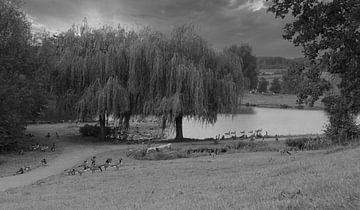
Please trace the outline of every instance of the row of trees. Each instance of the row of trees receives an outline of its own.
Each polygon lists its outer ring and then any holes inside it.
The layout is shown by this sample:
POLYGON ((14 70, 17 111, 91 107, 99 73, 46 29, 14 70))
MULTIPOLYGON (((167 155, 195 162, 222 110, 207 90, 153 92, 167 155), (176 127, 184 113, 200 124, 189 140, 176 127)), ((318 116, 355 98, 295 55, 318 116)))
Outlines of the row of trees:
POLYGON ((306 75, 306 72, 304 71, 305 67, 302 65, 292 65, 287 69, 289 70, 285 71, 281 78, 274 78, 271 82, 271 83, 264 78, 260 78, 258 88, 257 87, 258 92, 266 92, 270 91, 274 93, 294 94, 297 95, 303 90, 305 85, 309 82, 306 75))
POLYGON ((277 94, 281 92, 281 83, 279 79, 280 78, 276 78, 272 80, 271 85, 266 79, 262 77, 261 79, 260 77, 259 84, 257 90, 258 92, 263 93, 268 93, 266 92, 270 91, 277 94), (268 89, 269 83, 270 85, 270 87, 268 89))
POLYGON ((169 36, 146 28, 138 31, 110 27, 90 28, 84 19, 82 26, 74 26, 69 30, 53 36, 48 33, 32 34, 30 22, 26 18, 17 1, 0 0, 0 80, 0 137, 10 139, 21 133, 27 121, 36 119, 45 110, 48 97, 56 97, 58 111, 69 112, 76 110, 79 118, 98 116, 102 132, 101 138, 104 138, 105 122, 110 116, 121 119, 125 127, 129 126, 130 117, 134 115, 154 115, 176 126, 176 138, 182 139, 182 118, 193 117, 205 123, 215 123, 217 113, 235 113, 244 89, 257 87, 256 57, 252 55, 252 49, 249 45, 232 46, 221 51, 213 50, 204 39, 196 33, 193 25, 186 25, 176 28, 169 36))

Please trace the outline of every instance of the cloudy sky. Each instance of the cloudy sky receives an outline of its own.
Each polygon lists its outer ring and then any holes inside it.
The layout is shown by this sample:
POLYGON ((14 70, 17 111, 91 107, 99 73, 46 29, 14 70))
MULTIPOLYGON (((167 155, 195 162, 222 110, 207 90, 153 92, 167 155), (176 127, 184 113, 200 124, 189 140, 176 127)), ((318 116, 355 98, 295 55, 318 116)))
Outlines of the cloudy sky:
POLYGON ((23 8, 27 12, 33 23, 33 27, 37 29, 42 28, 55 32, 67 30, 73 24, 80 24, 85 16, 91 26, 110 25, 115 26, 119 24, 127 27, 134 28, 145 26, 150 26, 155 29, 165 32, 169 31, 175 26, 191 22, 199 26, 199 33, 215 47, 219 49, 232 44, 236 44, 249 43, 253 48, 254 54, 258 56, 281 56, 290 58, 295 57, 301 57, 301 49, 293 47, 293 45, 287 41, 282 39, 282 29, 285 22, 279 19, 274 19, 274 15, 266 12, 266 6, 262 0, 24 0, 23 8))

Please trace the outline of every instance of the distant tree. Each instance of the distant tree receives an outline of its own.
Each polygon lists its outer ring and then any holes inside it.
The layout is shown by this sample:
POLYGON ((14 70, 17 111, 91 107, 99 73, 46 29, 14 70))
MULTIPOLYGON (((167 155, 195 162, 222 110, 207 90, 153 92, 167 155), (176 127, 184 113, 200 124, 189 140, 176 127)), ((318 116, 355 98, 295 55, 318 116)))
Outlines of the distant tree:
POLYGON ((0 141, 1 143, 14 137, 21 135, 26 121, 34 119, 39 116, 46 102, 44 93, 39 85, 39 81, 37 75, 38 64, 36 54, 36 49, 32 44, 32 37, 30 28, 30 24, 25 15, 15 1, 10 1, 0 0, 0 141))
POLYGON ((291 14, 293 22, 286 25, 284 31, 284 38, 291 41, 297 46, 302 46, 304 49, 304 54, 314 64, 318 63, 308 71, 307 76, 312 87, 317 89, 311 91, 307 87, 300 97, 300 102, 310 98, 317 101, 319 95, 323 94, 328 88, 326 84, 321 82, 320 76, 322 71, 326 70, 332 74, 336 75, 342 80, 339 84, 340 94, 326 97, 323 101, 330 116, 329 124, 327 132, 334 139, 347 139, 344 137, 359 136, 359 129, 355 124, 355 119, 360 111, 360 77, 359 73, 360 63, 360 43, 359 39, 360 35, 360 1, 356 0, 350 0, 344 1, 338 0, 328 1, 306 0, 301 1, 283 0, 272 0, 269 11, 275 13, 276 17, 284 18, 291 14))
POLYGON ((281 84, 279 78, 275 78, 272 82, 270 87, 269 90, 272 91, 272 92, 277 94, 281 92, 281 84))
POLYGON ((241 58, 243 63, 243 69, 242 67, 243 74, 246 80, 246 87, 251 90, 256 89, 258 81, 257 60, 257 58, 253 55, 252 50, 252 48, 248 45, 243 45, 239 46, 235 45, 232 45, 231 47, 227 49, 229 51, 233 53, 241 58))
POLYGON ((258 89, 258 92, 262 92, 266 93, 267 91, 267 90, 269 83, 266 79, 262 77, 263 78, 260 78, 258 89))
POLYGON ((303 68, 297 65, 291 65, 287 71, 283 74, 282 79, 281 87, 282 93, 289 94, 296 94, 300 93, 301 88, 302 89, 305 78, 305 75, 303 71, 303 68))

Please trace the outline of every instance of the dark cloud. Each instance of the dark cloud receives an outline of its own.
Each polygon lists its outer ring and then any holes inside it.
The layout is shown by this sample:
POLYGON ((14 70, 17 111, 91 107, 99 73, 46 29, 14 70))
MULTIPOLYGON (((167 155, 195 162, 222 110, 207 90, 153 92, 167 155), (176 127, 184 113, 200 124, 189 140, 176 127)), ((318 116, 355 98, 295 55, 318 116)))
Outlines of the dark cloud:
POLYGON ((157 30, 166 32, 171 30, 174 26, 190 22, 198 25, 200 29, 200 33, 215 47, 220 49, 228 45, 246 43, 250 44, 253 48, 256 55, 266 55, 292 57, 296 57, 301 56, 300 50, 293 47, 292 44, 282 39, 282 30, 284 22, 275 18, 272 14, 267 13, 262 0, 153 0, 55 0, 29 0, 25 2, 24 9, 31 16, 36 27, 45 26, 48 30, 55 31, 61 31, 66 30, 73 24, 81 23, 82 19, 86 16, 91 25, 97 26, 105 24, 112 25, 122 24, 130 27, 145 26, 150 26, 157 30))

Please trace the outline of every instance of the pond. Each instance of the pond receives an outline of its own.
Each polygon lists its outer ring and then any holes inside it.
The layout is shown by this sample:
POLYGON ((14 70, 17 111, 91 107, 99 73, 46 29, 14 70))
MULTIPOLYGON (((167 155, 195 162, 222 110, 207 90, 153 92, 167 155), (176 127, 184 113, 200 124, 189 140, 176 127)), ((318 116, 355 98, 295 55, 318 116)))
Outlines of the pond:
POLYGON ((307 110, 285 109, 261 108, 254 108, 253 113, 232 115, 218 115, 217 122, 213 125, 207 125, 192 119, 183 119, 183 132, 185 138, 199 138, 201 139, 214 137, 219 134, 223 135, 225 133, 231 131, 231 132, 236 131, 237 136, 239 136, 241 131, 245 130, 247 134, 252 130, 261 129, 264 135, 266 130, 269 135, 287 135, 310 134, 319 134, 323 133, 324 127, 328 120, 326 113, 322 110, 307 110))

